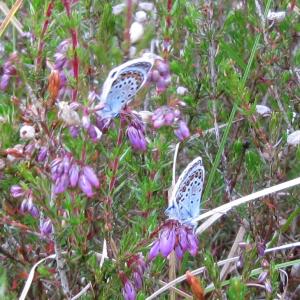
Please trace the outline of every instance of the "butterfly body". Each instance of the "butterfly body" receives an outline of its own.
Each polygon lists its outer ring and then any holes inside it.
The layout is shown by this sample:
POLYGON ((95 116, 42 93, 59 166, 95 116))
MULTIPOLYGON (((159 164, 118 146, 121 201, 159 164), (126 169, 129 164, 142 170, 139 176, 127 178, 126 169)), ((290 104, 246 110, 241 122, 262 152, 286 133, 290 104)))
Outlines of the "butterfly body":
POLYGON ((197 157, 187 166, 180 176, 174 187, 171 197, 171 202, 165 213, 170 219, 174 219, 179 221, 180 223, 194 225, 193 222, 194 219, 199 216, 200 210, 201 195, 202 195, 204 181, 205 171, 203 166, 201 157, 197 157))
POLYGON ((116 117, 125 106, 130 103, 138 91, 143 87, 147 80, 149 74, 154 64, 155 59, 159 56, 149 53, 138 59, 134 59, 127 62, 111 70, 105 82, 104 83, 102 93, 100 98, 100 102, 103 106, 102 110, 98 111, 98 115, 103 119, 116 117))

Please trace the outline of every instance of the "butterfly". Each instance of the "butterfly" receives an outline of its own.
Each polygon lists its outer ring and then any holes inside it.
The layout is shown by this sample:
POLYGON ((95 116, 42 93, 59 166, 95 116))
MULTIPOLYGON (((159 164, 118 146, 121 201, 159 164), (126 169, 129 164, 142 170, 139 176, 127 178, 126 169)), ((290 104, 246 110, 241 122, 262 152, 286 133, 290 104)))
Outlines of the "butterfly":
POLYGON ((100 97, 100 104, 103 108, 96 113, 103 119, 106 119, 116 117, 125 106, 132 100, 139 90, 143 87, 154 64, 156 59, 161 59, 160 57, 152 53, 146 53, 140 58, 131 60, 111 70, 103 85, 102 93, 100 97))
POLYGON ((199 216, 200 212, 200 205, 203 188, 205 174, 205 170, 202 161, 201 157, 197 157, 191 162, 188 165, 184 170, 177 181, 171 195, 171 202, 165 212, 168 218, 178 220, 182 224, 196 225, 193 222, 194 219, 199 216))

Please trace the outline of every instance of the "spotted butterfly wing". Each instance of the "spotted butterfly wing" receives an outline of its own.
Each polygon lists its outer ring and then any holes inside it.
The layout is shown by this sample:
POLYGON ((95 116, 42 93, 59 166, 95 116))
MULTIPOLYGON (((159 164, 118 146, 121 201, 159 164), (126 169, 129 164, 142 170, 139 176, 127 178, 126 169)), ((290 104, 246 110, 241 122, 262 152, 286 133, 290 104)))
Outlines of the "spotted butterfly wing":
POLYGON ((148 75, 154 63, 154 58, 150 57, 144 57, 132 60, 120 66, 113 69, 109 74, 103 86, 103 91, 101 96, 100 103, 104 105, 103 109, 98 112, 98 113, 103 119, 108 118, 112 118, 118 115, 121 110, 126 105, 130 102, 145 83, 147 81, 148 75))
POLYGON ((193 224, 193 219, 199 216, 200 210, 200 205, 203 188, 204 181, 205 171, 203 166, 201 157, 197 157, 188 165, 180 176, 173 190, 171 197, 171 202, 170 206, 166 209, 165 213, 170 219, 174 219, 179 221, 183 223, 193 224))

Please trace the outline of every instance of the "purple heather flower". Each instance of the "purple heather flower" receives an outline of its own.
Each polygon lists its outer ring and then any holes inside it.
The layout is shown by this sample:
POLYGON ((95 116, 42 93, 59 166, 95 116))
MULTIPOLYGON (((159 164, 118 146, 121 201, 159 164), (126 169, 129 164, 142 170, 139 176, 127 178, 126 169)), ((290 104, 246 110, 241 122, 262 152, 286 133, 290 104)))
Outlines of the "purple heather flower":
POLYGON ((101 139, 102 133, 98 128, 99 127, 93 126, 95 125, 90 125, 88 129, 88 133, 91 139, 95 142, 99 141, 101 139))
POLYGON ((183 255, 187 251, 194 256, 198 253, 198 240, 196 236, 193 232, 193 228, 189 227, 190 226, 180 224, 178 221, 173 220, 169 220, 162 228, 160 232, 159 237, 154 243, 149 253, 148 258, 149 261, 153 260, 160 252, 165 258, 174 250, 176 255, 178 259, 182 259, 183 255))
POLYGON ((174 131, 179 140, 182 141, 189 137, 190 136, 190 132, 188 126, 187 128, 187 124, 184 121, 180 120, 179 123, 179 128, 174 131))
POLYGON ((55 54, 54 55, 55 59, 54 66, 54 70, 58 71, 59 72, 60 82, 60 87, 57 99, 62 99, 65 95, 71 95, 71 90, 68 86, 68 82, 66 74, 70 73, 72 68, 72 62, 69 58, 68 60, 67 52, 69 48, 71 45, 71 40, 64 40, 64 41, 60 43, 55 54))
POLYGON ((171 229, 170 227, 165 227, 165 228, 161 233, 159 238, 160 242, 160 253, 165 257, 166 257, 171 253, 174 248, 176 240, 175 227, 174 229, 172 225, 171 229))
POLYGON ((82 170, 84 176, 87 178, 91 185, 95 187, 95 188, 99 188, 100 184, 99 179, 98 179, 96 174, 93 169, 89 166, 84 166, 82 170))
POLYGON ((151 261, 157 256, 158 256, 160 248, 160 243, 158 239, 157 241, 155 241, 149 252, 148 256, 148 260, 151 261))
POLYGON ((69 64, 68 60, 67 59, 67 52, 69 48, 71 45, 71 40, 68 39, 63 41, 58 45, 56 53, 54 55, 55 59, 54 68, 58 70, 61 70, 69 64))
POLYGON ((133 149, 137 151, 146 151, 147 147, 147 143, 145 138, 143 129, 133 125, 130 125, 127 129, 126 133, 129 140, 133 149))
POLYGON ((22 201, 20 209, 22 213, 26 213, 27 212, 31 214, 32 216, 36 218, 39 217, 39 211, 38 209, 33 203, 32 195, 30 193, 29 196, 22 201))
POLYGON ((80 167, 75 163, 73 163, 70 168, 69 171, 69 176, 71 188, 72 186, 73 188, 77 186, 78 180, 79 179, 80 167))
POLYGON ((151 80, 154 82, 158 82, 161 76, 160 75, 159 71, 157 70, 153 70, 151 74, 151 80))
POLYGON ((80 128, 77 126, 70 126, 69 129, 70 134, 73 138, 77 138, 78 137, 80 132, 80 128))
POLYGON ((154 112, 152 116, 152 121, 153 127, 157 129, 163 126, 170 126, 174 124, 178 119, 178 118, 180 115, 180 111, 171 107, 167 106, 164 106, 157 108, 154 112))
POLYGON ((130 281, 126 278, 123 289, 122 288, 122 292, 124 299, 125 300, 135 300, 136 298, 136 292, 134 287, 131 281, 130 281))
POLYGON ((65 155, 62 161, 63 171, 64 174, 67 174, 69 171, 71 164, 70 157, 69 155, 65 155))
POLYGON ((187 235, 188 235, 186 229, 183 227, 178 227, 177 231, 178 239, 179 244, 182 250, 185 251, 187 250, 189 246, 188 242, 187 235))
POLYGON ((177 258, 181 260, 183 258, 184 252, 181 246, 179 244, 175 246, 175 253, 177 258))
POLYGON ((141 273, 135 272, 133 272, 133 279, 134 285, 137 290, 140 290, 142 287, 143 283, 142 278, 140 274, 141 273))
POLYGON ((57 194, 64 192, 69 187, 75 188, 77 186, 89 197, 93 196, 93 188, 99 188, 100 184, 99 180, 95 172, 90 166, 86 166, 80 167, 74 159, 70 153, 66 152, 62 158, 59 157, 52 161, 50 165, 51 171, 51 179, 55 182, 54 189, 54 193, 57 194))
POLYGON ((26 157, 31 158, 35 150, 35 143, 30 143, 26 145, 24 149, 24 154, 26 154, 26 157))
POLYGON ((17 185, 13 185, 13 187, 12 185, 10 189, 11 195, 12 197, 16 198, 24 196, 26 192, 23 188, 17 185))
POLYGON ((37 159, 38 162, 43 162, 46 158, 48 154, 48 148, 46 147, 41 147, 38 154, 37 159))
POLYGON ((188 245, 189 243, 188 249, 187 249, 192 256, 196 256, 196 255, 198 251, 198 240, 195 234, 191 231, 187 233, 188 245))
POLYGON ((96 116, 96 125, 98 128, 102 133, 106 133, 108 130, 112 122, 112 119, 108 118, 110 119, 103 119, 98 116, 96 116))
POLYGON ((70 182, 69 177, 70 176, 66 173, 64 173, 64 174, 56 179, 54 190, 54 193, 57 194, 62 193, 67 189, 70 182))
MULTIPOLYGON (((146 264, 143 256, 140 252, 139 254, 134 255, 128 260, 127 265, 131 270, 132 272, 132 276, 131 281, 132 279, 135 289, 137 290, 141 289, 143 284, 143 276, 146 269, 146 264)), ((128 279, 123 272, 120 272, 120 276, 123 283, 124 286, 128 280, 128 279)))
POLYGON ((169 75, 170 71, 169 66, 167 62, 161 60, 157 60, 156 67, 156 68, 162 77, 163 76, 169 75))
POLYGON ((91 124, 90 117, 88 115, 84 115, 82 118, 82 124, 83 128, 87 130, 90 126, 91 124))
POLYGON ((51 221, 48 217, 47 219, 43 220, 40 225, 40 231, 42 235, 47 236, 51 234, 53 230, 53 226, 51 221))
POLYGON ((11 76, 7 74, 3 74, 0 81, 0 90, 2 90, 2 91, 6 90, 9 84, 9 83, 11 76))
POLYGON ((12 77, 16 77, 17 73, 16 66, 15 68, 15 63, 17 60, 18 59, 17 54, 15 51, 14 54, 13 52, 5 63, 4 62, 3 69, 3 75, 1 76, 0 83, 0 90, 6 90, 9 84, 9 82, 12 77))
POLYGON ((59 70, 61 70, 65 65, 67 61, 67 57, 63 54, 61 53, 57 53, 54 55, 55 59, 54 69, 59 70))
POLYGON ((162 93, 167 89, 168 85, 168 84, 163 77, 160 77, 160 78, 156 85, 156 90, 158 94, 161 94, 162 93))
POLYGON ((257 245, 256 245, 259 256, 262 257, 265 255, 266 246, 264 242, 258 242, 257 245))
POLYGON ((39 210, 38 209, 34 204, 31 209, 28 211, 34 218, 38 218, 39 216, 39 210))
POLYGON ((272 293, 272 286, 270 280, 267 279, 265 282, 265 288, 268 293, 272 293))
POLYGON ((86 197, 92 197, 94 195, 92 187, 92 185, 88 179, 85 174, 81 174, 78 181, 78 185, 79 187, 82 191, 84 193, 88 196, 86 197))

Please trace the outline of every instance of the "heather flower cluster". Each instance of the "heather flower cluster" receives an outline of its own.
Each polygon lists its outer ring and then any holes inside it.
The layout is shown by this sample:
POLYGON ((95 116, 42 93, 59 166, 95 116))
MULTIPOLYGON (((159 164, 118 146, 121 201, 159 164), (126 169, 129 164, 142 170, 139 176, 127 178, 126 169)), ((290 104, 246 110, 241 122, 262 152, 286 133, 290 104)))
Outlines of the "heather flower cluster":
POLYGON ((127 127, 126 134, 128 138, 133 149, 133 150, 138 151, 144 152, 147 148, 147 144, 145 136, 145 126, 142 121, 137 115, 133 114, 131 114, 132 119, 131 120, 129 126, 127 127))
POLYGON ((67 58, 68 51, 72 44, 70 39, 69 39, 62 41, 57 48, 56 52, 54 55, 55 60, 54 65, 54 70, 58 72, 59 76, 59 91, 57 96, 60 100, 64 98, 66 96, 71 97, 71 93, 72 91, 70 87, 68 87, 68 81, 67 76, 71 74, 72 68, 72 64, 71 60, 67 58))
POLYGON ((168 62, 161 60, 157 60, 155 68, 151 73, 150 77, 151 81, 155 83, 156 85, 156 90, 158 94, 165 92, 171 82, 171 77, 170 70, 168 62))
POLYGON ((74 159, 70 153, 66 152, 65 151, 64 155, 53 160, 51 164, 51 177, 55 184, 54 187, 54 193, 56 194, 63 193, 68 187, 73 188, 77 187, 88 197, 92 197, 94 194, 94 189, 99 188, 100 182, 94 170, 89 166, 82 166, 74 159))
MULTIPOLYGON (((91 115, 88 107, 83 107, 79 102, 74 102, 68 103, 64 101, 59 101, 57 105, 58 105, 58 116, 68 127, 70 133, 73 138, 77 138, 79 135, 81 127, 85 131, 91 140, 96 143, 101 139, 102 135, 102 131, 98 128, 97 117, 96 120, 96 125, 93 124, 91 120, 91 115), (82 119, 77 111, 80 107, 83 110, 82 119)), ((95 98, 94 93, 90 93, 89 102, 92 103, 95 98)))
POLYGON ((148 257, 148 260, 151 261, 160 254, 164 257, 166 257, 174 250, 177 258, 181 260, 185 252, 189 252, 193 256, 197 255, 198 249, 198 240, 192 228, 189 226, 181 224, 177 221, 169 220, 163 226, 160 230, 158 239, 154 243, 150 250, 148 257))
POLYGON ((18 58, 17 53, 15 52, 13 53, 12 53, 4 64, 2 68, 3 69, 3 73, 0 80, 0 90, 4 91, 7 89, 11 79, 13 78, 17 78, 17 72, 16 65, 18 58))
POLYGON ((23 213, 29 213, 34 217, 36 218, 39 217, 39 212, 38 208, 34 205, 32 191, 23 189, 21 186, 17 185, 13 185, 10 189, 11 195, 12 197, 17 198, 21 198, 23 199, 20 207, 20 211, 23 213))
POLYGON ((155 129, 158 129, 164 126, 171 126, 175 128, 174 131, 175 134, 181 142, 190 136, 190 132, 188 127, 186 123, 181 117, 181 113, 179 109, 171 107, 172 106, 161 106, 155 110, 152 116, 152 124, 155 129))
POLYGON ((132 272, 131 276, 131 280, 122 272, 119 273, 119 276, 122 282, 123 286, 122 293, 125 300, 132 300, 136 299, 137 290, 138 291, 142 288, 143 282, 143 276, 146 269, 146 263, 142 254, 140 253, 138 254, 133 256, 128 260, 127 264, 128 268, 130 268, 132 272))

